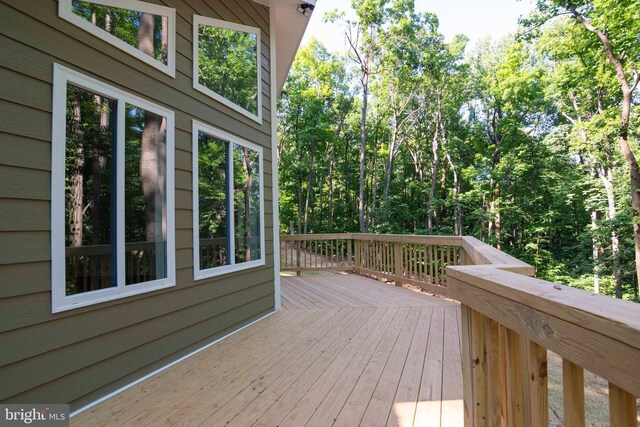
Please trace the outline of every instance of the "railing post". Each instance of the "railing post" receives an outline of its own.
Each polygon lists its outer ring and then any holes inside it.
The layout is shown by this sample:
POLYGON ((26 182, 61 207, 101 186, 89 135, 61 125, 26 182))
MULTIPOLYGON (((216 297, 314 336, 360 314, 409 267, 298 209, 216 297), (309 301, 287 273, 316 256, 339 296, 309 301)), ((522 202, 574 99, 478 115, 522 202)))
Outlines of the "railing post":
POLYGON ((469 265, 468 261, 467 260, 467 256, 466 252, 463 247, 460 247, 460 265, 469 265))
POLYGON ((403 278, 403 273, 402 250, 402 242, 394 242, 394 276, 396 277, 395 281, 395 285, 401 288, 403 284, 401 278, 403 278))

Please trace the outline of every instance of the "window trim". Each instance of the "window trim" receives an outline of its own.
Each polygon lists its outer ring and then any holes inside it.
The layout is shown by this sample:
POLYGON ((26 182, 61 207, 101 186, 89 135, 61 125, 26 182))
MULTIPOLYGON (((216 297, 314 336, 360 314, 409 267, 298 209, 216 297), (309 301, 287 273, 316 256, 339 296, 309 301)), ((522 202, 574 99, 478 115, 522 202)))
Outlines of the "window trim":
POLYGON ((54 63, 53 70, 52 143, 51 206, 52 313, 56 313, 157 290, 176 286, 175 239, 174 154, 174 135, 175 123, 174 112, 68 68, 54 63), (116 153, 117 193, 116 214, 116 260, 118 267, 117 286, 73 295, 66 295, 65 227, 66 123, 67 84, 73 85, 111 99, 117 100, 116 153), (167 119, 166 142, 166 191, 167 233, 166 240, 167 278, 137 284, 125 285, 125 238, 124 234, 125 220, 125 177, 124 173, 125 149, 125 104, 129 104, 163 116, 167 119))
POLYGON ((58 16, 131 55, 170 76, 175 79, 176 53, 176 9, 140 1, 128 0, 81 0, 98 5, 114 7, 157 15, 166 16, 168 21, 167 56, 167 64, 158 61, 143 52, 104 30, 94 25, 72 12, 72 0, 59 0, 58 11, 58 16))
MULTIPOLYGON (((193 171, 192 175, 193 201, 193 237, 194 281, 210 278, 222 275, 258 267, 265 265, 265 223, 264 200, 264 160, 262 147, 204 123, 193 119, 192 128, 192 157, 193 171), (198 135, 201 132, 228 142, 228 150, 233 151, 233 144, 237 144, 257 152, 259 156, 260 207, 260 259, 235 264, 235 209, 230 209, 228 213, 231 226, 229 232, 231 236, 229 253, 233 254, 231 264, 204 269, 200 269, 199 220, 199 167, 198 158, 199 146, 198 135)), ((233 198, 234 192, 233 160, 227 173, 232 178, 228 180, 227 191, 233 198)))
POLYGON ((258 28, 235 23, 212 18, 198 15, 193 15, 193 88, 201 92, 232 109, 261 124, 263 120, 263 112, 262 81, 261 50, 261 30, 258 28), (214 91, 199 83, 198 71, 199 69, 199 36, 198 31, 199 25, 204 25, 216 27, 224 29, 244 32, 256 35, 257 49, 257 77, 257 104, 258 115, 254 114, 214 91))

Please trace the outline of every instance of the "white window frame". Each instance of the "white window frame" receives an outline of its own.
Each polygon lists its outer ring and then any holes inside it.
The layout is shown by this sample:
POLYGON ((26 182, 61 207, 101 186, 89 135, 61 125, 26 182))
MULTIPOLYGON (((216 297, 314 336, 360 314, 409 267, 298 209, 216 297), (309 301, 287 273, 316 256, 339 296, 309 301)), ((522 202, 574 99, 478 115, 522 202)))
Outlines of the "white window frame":
POLYGON ((208 17, 193 15, 193 88, 205 94, 219 102, 261 124, 263 119, 262 92, 261 39, 261 30, 258 28, 225 21, 208 17), (199 25, 204 25, 248 33, 256 35, 257 49, 256 56, 257 66, 257 104, 258 115, 254 114, 214 91, 199 83, 199 32, 198 34, 199 25))
POLYGON ((172 8, 157 5, 136 0, 82 0, 93 4, 131 10, 144 13, 148 13, 161 16, 166 16, 168 21, 167 54, 167 65, 146 54, 140 50, 84 19, 76 14, 72 12, 72 0, 59 0, 58 16, 114 46, 174 78, 175 78, 176 48, 176 10, 172 8))
POLYGON ((174 151, 174 112, 58 64, 53 65, 52 148, 51 214, 52 301, 52 312, 55 313, 175 286, 176 282, 175 253, 174 151), (117 286, 73 295, 66 295, 65 242, 65 205, 66 113, 68 84, 117 101, 116 152, 116 171, 117 175, 116 202, 116 240, 117 286), (125 127, 125 104, 131 105, 165 117, 167 121, 166 134, 166 248, 167 278, 142 283, 126 285, 125 273, 125 127))
POLYGON ((200 280, 257 267, 265 265, 265 234, 264 191, 264 163, 262 147, 201 122, 193 120, 192 128, 193 200, 193 236, 194 280, 200 280), (227 190, 228 197, 234 198, 234 182, 233 149, 234 143, 257 152, 259 156, 259 175, 260 183, 259 187, 260 193, 259 201, 260 207, 260 259, 235 264, 235 208, 230 209, 227 213, 231 226, 228 230, 230 246, 227 250, 230 264, 206 269, 200 269, 199 220, 199 163, 198 159, 199 145, 198 136, 200 132, 227 142, 227 155, 230 160, 229 164, 227 190))

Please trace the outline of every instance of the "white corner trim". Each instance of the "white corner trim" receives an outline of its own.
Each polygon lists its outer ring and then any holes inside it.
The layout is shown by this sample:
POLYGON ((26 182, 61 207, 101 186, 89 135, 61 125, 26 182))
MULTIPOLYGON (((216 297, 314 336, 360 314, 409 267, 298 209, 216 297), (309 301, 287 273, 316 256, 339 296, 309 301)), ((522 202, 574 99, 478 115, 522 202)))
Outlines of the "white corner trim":
POLYGON ((72 0, 59 0, 58 9, 58 15, 63 19, 90 33, 108 43, 120 49, 153 67, 175 78, 176 56, 176 9, 140 1, 128 0, 82 0, 94 4, 125 9, 167 17, 168 25, 167 50, 167 65, 146 54, 140 50, 79 16, 72 11, 72 0))
POLYGON ((280 231, 279 208, 279 170, 278 147, 277 122, 277 65, 276 60, 277 56, 276 35, 276 15, 274 7, 270 7, 270 21, 269 25, 270 37, 270 86, 271 108, 271 127, 272 151, 271 155, 272 161, 272 199, 273 237, 274 287, 275 310, 280 310, 281 305, 280 250, 279 229, 280 231))
POLYGON ((166 156, 166 208, 167 234, 166 238, 167 278, 131 285, 125 285, 124 252, 125 245, 124 228, 124 140, 125 104, 129 104, 162 116, 167 119, 166 142, 166 153, 174 154, 174 134, 175 123, 174 112, 54 62, 53 69, 52 142, 51 217, 52 303, 52 312, 56 313, 170 287, 176 286, 175 249, 175 202, 174 155, 166 156), (67 87, 69 83, 107 98, 117 101, 117 122, 116 155, 118 178, 116 221, 117 272, 116 286, 69 296, 66 295, 65 246, 65 179, 67 87))
POLYGON ((261 30, 258 28, 193 14, 193 88, 203 93, 228 107, 261 124, 263 117, 262 81, 261 50, 261 30), (199 36, 198 29, 199 25, 211 26, 220 28, 248 33, 256 35, 256 45, 257 49, 256 54, 257 76, 256 80, 257 100, 257 115, 251 112, 233 102, 205 86, 199 83, 198 70, 199 72, 199 36))
POLYGON ((265 265, 266 256, 265 251, 266 247, 265 240, 264 179, 264 159, 262 147, 219 129, 193 119, 192 124, 192 186, 193 198, 192 202, 193 228, 193 262, 194 281, 205 279, 258 267, 265 265), (231 255, 230 264, 206 269, 200 269, 199 208, 199 156, 198 136, 201 132, 227 142, 227 155, 230 160, 228 174, 229 175, 227 192, 230 197, 234 197, 233 143, 240 145, 258 153, 259 159, 258 163, 259 185, 260 195, 259 199, 260 207, 260 259, 235 264, 235 226, 234 209, 230 209, 226 214, 230 216, 231 229, 226 232, 231 233, 229 253, 231 255))
POLYGON ((278 309, 257 319, 238 329, 231 332, 224 336, 219 338, 188 354, 160 368, 102 397, 74 411, 69 416, 73 417, 90 408, 101 403, 122 392, 140 383, 177 364, 197 354, 218 343, 243 330, 261 321, 278 312, 278 309))

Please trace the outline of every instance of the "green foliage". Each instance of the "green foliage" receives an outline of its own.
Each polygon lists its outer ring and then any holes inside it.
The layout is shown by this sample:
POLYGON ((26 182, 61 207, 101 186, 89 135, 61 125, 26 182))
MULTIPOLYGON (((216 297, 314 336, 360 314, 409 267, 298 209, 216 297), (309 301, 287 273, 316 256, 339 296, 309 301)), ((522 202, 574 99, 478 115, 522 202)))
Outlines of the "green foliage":
POLYGON ((199 83, 239 106, 256 115, 258 114, 258 83, 257 79, 258 65, 257 51, 258 53, 257 38, 255 34, 205 25, 200 25, 198 29, 199 42, 198 47, 198 75, 199 83))
MULTIPOLYGON (((72 10, 75 14, 92 23, 98 27, 130 45, 137 48, 138 44, 138 31, 140 24, 140 20, 141 12, 114 7, 101 5, 79 0, 72 0, 72 10)), ((168 31, 162 24, 163 20, 162 16, 154 16, 155 21, 153 38, 154 52, 154 58, 163 64, 167 64, 168 56, 165 45, 163 48, 163 30, 168 31)))
MULTIPOLYGON (((618 271, 623 298, 638 301, 638 288, 635 278, 632 214, 624 163, 616 148, 620 102, 619 85, 597 38, 566 15, 568 2, 539 0, 536 12, 520 22, 524 25, 519 40, 483 41, 470 50, 463 35, 446 43, 439 31, 437 15, 415 12, 412 0, 380 1, 353 1, 359 25, 367 26, 365 42, 378 39, 370 84, 372 94, 366 123, 367 143, 365 194, 366 223, 370 231, 379 233, 454 234, 459 220, 462 234, 474 235, 535 266, 541 278, 593 291, 594 273, 599 276, 600 292, 614 295, 618 271), (614 217, 608 218, 610 194, 617 209, 614 217), (606 190, 598 170, 612 183, 612 191, 606 190), (620 242, 617 253, 612 246, 614 234, 620 242), (428 215, 432 214, 434 225, 428 229, 428 215), (385 179, 390 182, 385 196, 385 179)), ((279 111, 281 188, 280 192, 282 232, 288 232, 290 221, 301 232, 350 232, 358 230, 358 180, 361 98, 355 88, 360 84, 361 69, 350 69, 350 58, 333 55, 315 40, 300 50, 282 94, 279 111)), ((627 50, 629 69, 638 62, 638 12, 629 1, 584 1, 572 2, 578 12, 605 26, 615 45, 627 50)), ((636 148, 638 139, 637 114, 634 110, 630 132, 636 148)), ((344 22, 345 13, 334 11, 324 19, 344 22)))

